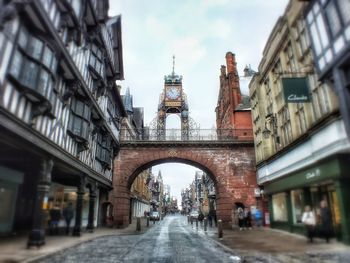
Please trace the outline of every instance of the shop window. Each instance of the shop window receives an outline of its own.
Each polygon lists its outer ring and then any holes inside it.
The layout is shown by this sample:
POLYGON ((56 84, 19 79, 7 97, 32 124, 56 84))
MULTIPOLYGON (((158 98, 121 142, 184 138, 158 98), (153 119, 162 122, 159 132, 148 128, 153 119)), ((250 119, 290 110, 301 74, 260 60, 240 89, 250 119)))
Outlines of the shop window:
POLYGON ((276 221, 287 222, 288 220, 287 206, 286 195, 285 193, 280 193, 272 196, 273 213, 273 217, 274 221, 276 221))
POLYGON ((80 140, 87 141, 88 139, 89 133, 89 129, 91 110, 88 104, 87 104, 81 100, 75 98, 75 99, 72 100, 71 107, 71 113, 68 130, 70 134, 78 139, 78 141, 82 141, 80 140))
POLYGON ((292 207, 293 215, 293 223, 295 224, 302 223, 301 220, 304 207, 303 198, 303 190, 294 190, 292 191, 291 192, 292 207))

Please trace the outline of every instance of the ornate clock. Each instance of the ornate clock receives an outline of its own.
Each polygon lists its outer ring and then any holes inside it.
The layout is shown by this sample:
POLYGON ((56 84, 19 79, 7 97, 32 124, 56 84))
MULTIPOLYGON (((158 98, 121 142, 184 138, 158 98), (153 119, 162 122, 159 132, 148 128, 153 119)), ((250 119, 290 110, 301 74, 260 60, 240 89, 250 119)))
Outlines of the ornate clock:
POLYGON ((172 86, 171 86, 167 88, 166 93, 166 97, 169 99, 174 100, 180 97, 181 93, 180 92, 180 87, 172 86))

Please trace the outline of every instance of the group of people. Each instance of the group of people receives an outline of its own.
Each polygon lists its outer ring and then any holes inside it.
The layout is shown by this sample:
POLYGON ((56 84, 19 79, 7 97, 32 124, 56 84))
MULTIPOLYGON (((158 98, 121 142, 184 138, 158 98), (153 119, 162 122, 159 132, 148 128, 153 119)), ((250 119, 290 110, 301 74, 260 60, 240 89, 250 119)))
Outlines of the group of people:
MULTIPOLYGON (((251 229, 252 227, 252 215, 250 209, 247 207, 243 208, 238 206, 236 214, 237 212, 238 225, 241 231, 242 230, 247 229, 251 229)), ((262 212, 259 210, 261 209, 256 208, 254 211, 254 213, 253 218, 254 216, 255 225, 259 227, 262 226, 262 212)))
POLYGON ((320 201, 320 207, 318 215, 317 214, 317 218, 309 205, 305 206, 304 212, 303 212, 301 221, 305 226, 308 239, 308 242, 313 242, 313 239, 316 234, 317 230, 318 230, 320 235, 325 238, 326 242, 329 243, 329 240, 332 233, 332 217, 331 212, 325 200, 320 201))
POLYGON ((66 234, 69 234, 70 226, 72 220, 74 216, 74 210, 73 205, 70 201, 65 209, 64 209, 62 214, 60 209, 58 206, 54 206, 49 212, 50 217, 49 222, 49 233, 52 235, 57 235, 59 231, 59 222, 62 218, 62 216, 65 221, 66 225, 66 234))

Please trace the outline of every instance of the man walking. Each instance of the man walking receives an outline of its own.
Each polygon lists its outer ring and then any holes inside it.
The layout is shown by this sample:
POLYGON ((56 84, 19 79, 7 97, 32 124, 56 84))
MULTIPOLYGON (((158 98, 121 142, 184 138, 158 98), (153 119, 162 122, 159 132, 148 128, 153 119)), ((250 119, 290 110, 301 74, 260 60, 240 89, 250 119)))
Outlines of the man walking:
POLYGON ((74 216, 74 211, 73 204, 70 202, 69 202, 67 207, 63 210, 63 216, 65 220, 66 224, 66 233, 68 236, 70 228, 70 223, 74 216))

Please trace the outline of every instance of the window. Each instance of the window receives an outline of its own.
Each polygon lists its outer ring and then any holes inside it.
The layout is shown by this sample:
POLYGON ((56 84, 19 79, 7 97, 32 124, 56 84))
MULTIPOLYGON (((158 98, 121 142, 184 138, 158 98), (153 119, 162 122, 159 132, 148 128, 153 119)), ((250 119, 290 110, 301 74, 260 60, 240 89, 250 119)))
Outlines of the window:
POLYGON ((91 52, 90 56, 89 61, 90 68, 98 74, 100 78, 105 79, 104 72, 103 54, 101 50, 94 44, 92 44, 91 48, 91 52))
POLYGON ((335 62, 334 59, 350 42, 349 32, 350 28, 350 4, 349 0, 315 0, 307 16, 307 25, 309 29, 311 39, 313 43, 315 56, 318 68, 322 74, 327 65, 335 62))
POLYGON ((335 4, 334 2, 330 1, 327 5, 325 11, 326 11, 326 15, 330 26, 329 27, 333 37, 336 37, 340 31, 341 27, 340 17, 338 16, 335 4))
POLYGON ((280 193, 272 196, 273 215, 274 222, 275 221, 287 222, 288 220, 287 206, 286 195, 285 193, 280 193))
POLYGON ((296 114, 299 121, 300 134, 304 134, 306 132, 307 126, 307 122, 305 113, 304 108, 304 104, 302 103, 297 103, 297 110, 296 114))
POLYGON ((279 118, 277 118, 281 120, 281 125, 282 137, 284 145, 284 146, 288 144, 292 141, 292 130, 290 118, 290 114, 287 106, 284 106, 279 113, 279 118))
POLYGON ((306 27, 304 18, 302 16, 297 22, 296 28, 297 30, 297 41, 299 46, 300 52, 301 56, 302 55, 309 49, 310 45, 310 43, 308 35, 306 31, 306 27))
POLYGON ((80 17, 81 9, 81 0, 71 0, 69 1, 75 13, 75 14, 78 18, 80 17))
POLYGON ((74 98, 73 100, 72 98, 71 109, 71 114, 70 118, 68 131, 69 131, 71 135, 83 140, 88 140, 89 132, 89 127, 91 111, 89 105, 87 105, 84 101, 74 98))
POLYGON ((17 48, 14 53, 10 67, 8 72, 12 78, 24 88, 34 92, 35 95, 40 95, 36 100, 40 100, 43 98, 50 99, 53 83, 54 85, 54 74, 56 70, 57 61, 51 48, 42 40, 30 35, 24 27, 21 27, 18 35, 17 48))
POLYGON ((346 0, 338 0, 338 4, 340 12, 343 22, 345 25, 350 23, 350 1, 346 0))
POLYGON ((110 136, 102 134, 103 133, 98 133, 97 136, 96 158, 98 160, 108 167, 110 167, 111 163, 111 157, 112 159, 111 151, 112 153, 111 147, 111 143, 112 141, 110 136))
POLYGON ((296 72, 296 66, 294 58, 294 55, 291 43, 289 42, 285 50, 284 50, 286 61, 286 62, 288 69, 288 73, 292 72, 296 72))
POLYGON ((302 223, 301 221, 303 210, 304 205, 303 202, 303 190, 295 190, 291 191, 292 210, 293 212, 293 223, 295 224, 302 223))

